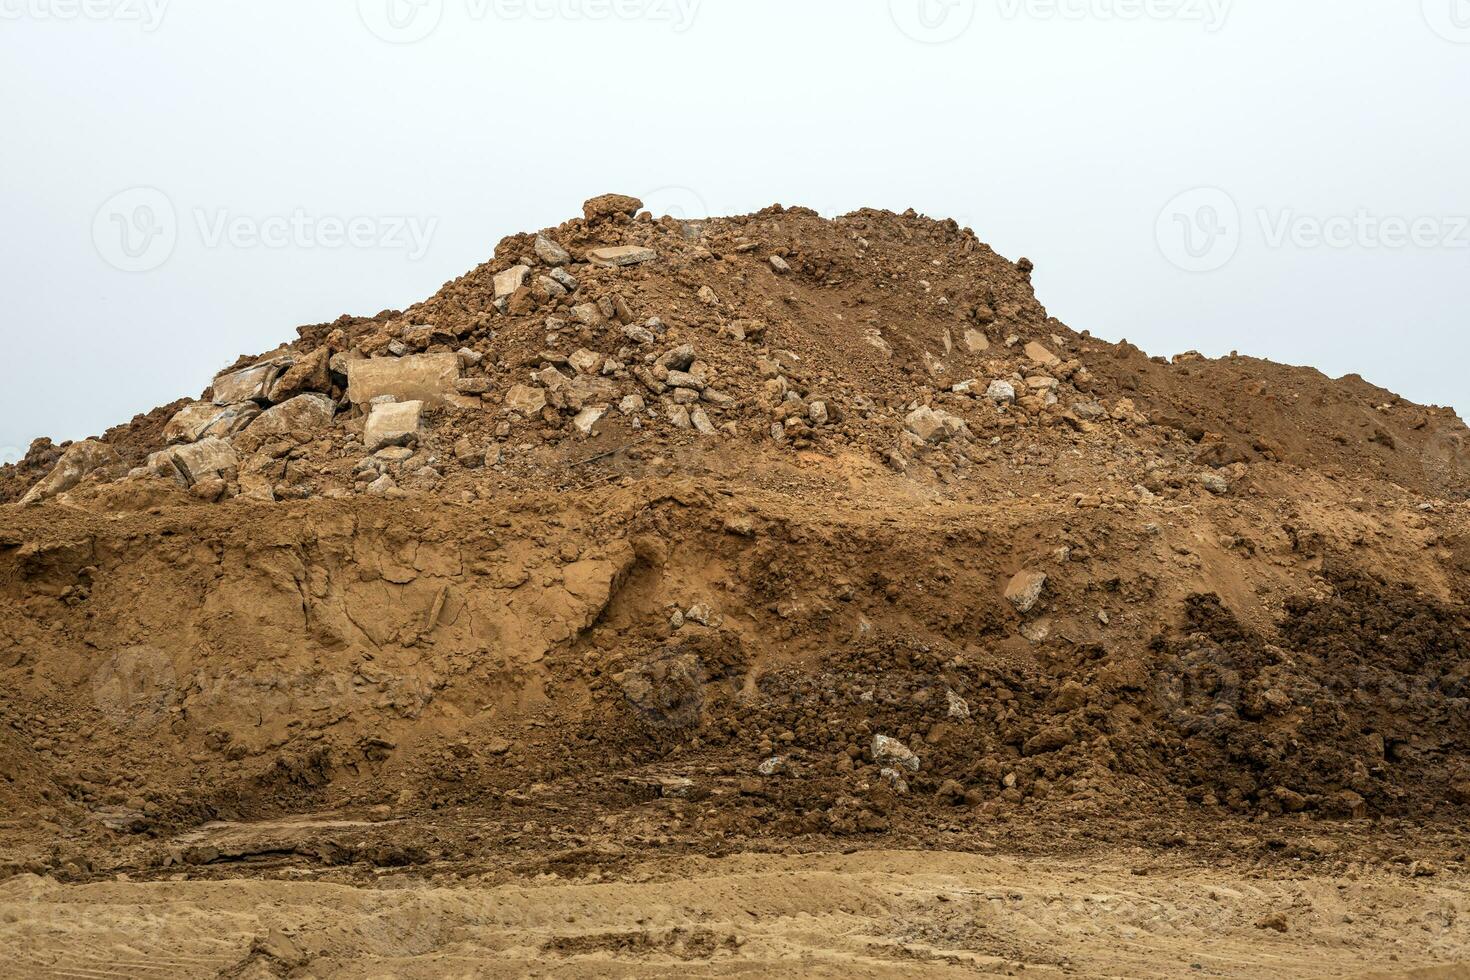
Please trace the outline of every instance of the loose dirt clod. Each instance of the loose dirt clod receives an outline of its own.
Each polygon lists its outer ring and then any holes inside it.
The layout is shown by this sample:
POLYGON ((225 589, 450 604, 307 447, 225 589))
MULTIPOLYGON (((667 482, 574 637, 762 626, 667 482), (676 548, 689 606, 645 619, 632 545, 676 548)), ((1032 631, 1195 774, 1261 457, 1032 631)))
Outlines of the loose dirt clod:
MULTIPOLYGON (((1038 965, 1073 972, 1187 975, 1193 959, 1104 960, 1094 945, 1042 942, 1045 919, 1090 936, 1112 915, 1133 949, 1149 904, 1116 906, 1130 876, 1171 875, 1187 860, 1203 875, 1320 876, 1301 905, 1283 888, 1192 885, 1176 919, 1211 923, 1221 970, 1316 970, 1313 934, 1396 901, 1405 915, 1353 948, 1356 968, 1444 965, 1467 948, 1463 822, 1470 813, 1470 619, 1463 599, 1470 571, 1470 433, 1451 410, 1416 406, 1366 382, 1248 358, 1156 357, 1074 331, 1048 315, 1031 290, 1031 262, 1010 263, 953 222, 867 210, 829 220, 800 207, 694 222, 649 216, 636 199, 607 194, 564 225, 502 240, 492 259, 411 309, 299 328, 296 341, 228 366, 204 392, 73 446, 39 440, 0 480, 0 872, 0 907, 107 876, 327 880, 373 889, 384 874, 466 883, 617 881, 625 902, 664 901, 640 890, 655 876, 730 875, 731 908, 541 935, 540 912, 485 947, 629 968, 671 962, 751 968, 788 961, 812 929, 857 936, 851 923, 760 933, 761 914, 808 916, 805 893, 745 887, 754 855, 778 850, 872 942, 841 955, 894 962, 893 976, 1038 965), (965 890, 928 868, 922 896, 872 885, 873 866, 821 855, 872 851, 989 854, 965 890), (1031 912, 1033 888, 1066 892, 1062 878, 1028 873, 1025 860, 1090 862, 1111 882, 1031 912), (1405 881, 1435 892, 1434 942, 1408 964, 1391 930, 1425 941, 1405 881)), ((223 975, 351 975, 337 931, 296 934, 262 918, 259 931, 194 955, 223 975)), ((373 946, 372 956, 439 956, 479 926, 373 946)))

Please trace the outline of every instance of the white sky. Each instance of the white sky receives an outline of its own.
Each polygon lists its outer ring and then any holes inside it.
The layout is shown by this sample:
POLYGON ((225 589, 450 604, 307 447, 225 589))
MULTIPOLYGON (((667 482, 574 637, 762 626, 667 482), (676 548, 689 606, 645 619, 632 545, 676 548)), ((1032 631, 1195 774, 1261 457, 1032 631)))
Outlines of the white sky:
POLYGON ((5 305, 0 371, 0 461, 17 457, 33 437, 80 438, 202 387, 226 363, 293 337, 295 325, 409 305, 489 256, 501 236, 561 222, 596 192, 638 193, 659 211, 744 213, 778 201, 836 214, 868 205, 956 218, 1007 257, 1032 257, 1039 298, 1069 325, 1161 353, 1234 350, 1366 377, 1419 401, 1468 406, 1470 225, 1470 0, 645 0, 0 0, 0 278, 5 305))

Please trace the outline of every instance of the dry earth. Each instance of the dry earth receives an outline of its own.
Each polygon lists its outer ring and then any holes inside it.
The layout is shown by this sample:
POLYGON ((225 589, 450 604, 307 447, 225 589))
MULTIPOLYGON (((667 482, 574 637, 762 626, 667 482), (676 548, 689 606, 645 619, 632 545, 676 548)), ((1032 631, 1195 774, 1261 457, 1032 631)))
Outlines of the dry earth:
POLYGON ((38 440, 22 464, 0 470, 0 972, 14 977, 927 976, 941 975, 1407 977, 1467 976, 1470 785, 1470 434, 1451 410, 1419 407, 1368 383, 1236 356, 1161 358, 1075 332, 1048 316, 1030 290, 1031 262, 1007 262, 954 223, 868 211, 829 221, 797 208, 698 223, 655 220, 616 198, 589 201, 584 218, 502 242, 492 260, 412 309, 300 328, 298 341, 227 368, 206 391, 71 447, 38 440))

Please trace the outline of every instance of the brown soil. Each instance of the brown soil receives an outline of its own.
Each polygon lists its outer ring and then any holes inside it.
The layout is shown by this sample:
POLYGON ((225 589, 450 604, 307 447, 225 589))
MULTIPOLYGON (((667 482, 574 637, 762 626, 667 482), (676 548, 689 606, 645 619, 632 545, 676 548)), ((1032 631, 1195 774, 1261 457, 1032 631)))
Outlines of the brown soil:
MULTIPOLYGON (((831 974, 909 976, 1036 971, 1084 976, 1465 975, 1466 818, 1470 813, 1470 636, 1466 429, 1450 410, 1417 407, 1366 383, 1241 357, 1165 361, 1067 329, 1034 300, 1027 261, 1012 265, 952 223, 867 211, 829 222, 798 208, 691 224, 602 214, 545 232, 578 258, 596 246, 648 245, 658 259, 622 269, 571 263, 581 288, 564 299, 524 289, 496 309, 493 276, 536 254, 534 235, 502 241, 493 260, 411 310, 305 328, 286 354, 470 351, 471 397, 435 411, 385 493, 366 490, 362 420, 334 371, 318 388, 345 408, 327 430, 233 440, 242 462, 207 495, 140 471, 181 402, 104 435, 121 460, 46 504, 0 508, 0 873, 0 946, 25 975, 284 976, 831 974), (580 350, 616 361, 604 399, 643 396, 655 414, 610 412, 585 436, 567 400, 527 419, 503 410, 505 395, 580 350), (714 435, 679 427, 670 394, 630 370, 681 344, 693 345, 714 435), (965 431, 931 442, 904 434, 921 405, 963 420, 965 431), (1035 604, 1007 600, 1007 586, 1024 570, 1047 576, 1035 604), (880 735, 913 750, 918 768, 876 757, 880 735), (993 379, 1011 380, 1019 400, 1000 408, 983 394, 993 379), (581 327, 570 308, 602 299, 608 315, 581 327), (657 317, 663 335, 639 345, 627 330, 657 317)), ((43 442, 0 476, 0 494, 16 500, 55 466, 61 448, 43 442)))

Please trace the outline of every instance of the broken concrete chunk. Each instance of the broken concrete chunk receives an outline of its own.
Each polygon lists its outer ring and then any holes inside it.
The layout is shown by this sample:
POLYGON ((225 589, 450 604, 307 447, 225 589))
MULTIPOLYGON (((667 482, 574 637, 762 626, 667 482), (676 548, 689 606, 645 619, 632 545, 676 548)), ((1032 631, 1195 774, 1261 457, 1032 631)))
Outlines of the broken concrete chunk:
POLYGON ((420 401, 409 401, 391 404, 381 404, 373 406, 364 429, 364 442, 368 452, 375 452, 381 449, 394 446, 405 446, 417 442, 422 424, 424 403, 420 401))
POLYGON ((971 329, 966 331, 964 338, 965 345, 970 353, 982 353, 990 349, 990 342, 986 334, 978 330, 971 329))
POLYGON ((638 246, 615 246, 592 249, 587 253, 588 259, 593 265, 608 268, 628 267, 656 260, 658 256, 657 252, 650 248, 638 246))
POLYGON ((97 440, 84 440, 67 448, 51 472, 31 489, 21 501, 27 504, 43 502, 74 488, 89 474, 101 467, 120 464, 121 459, 113 448, 97 440))
POLYGON ((399 358, 375 358, 348 362, 348 397, 355 406, 364 406, 380 396, 389 395, 400 401, 418 400, 432 406, 443 405, 458 393, 455 384, 460 376, 460 361, 457 354, 447 352, 415 355, 399 358))

